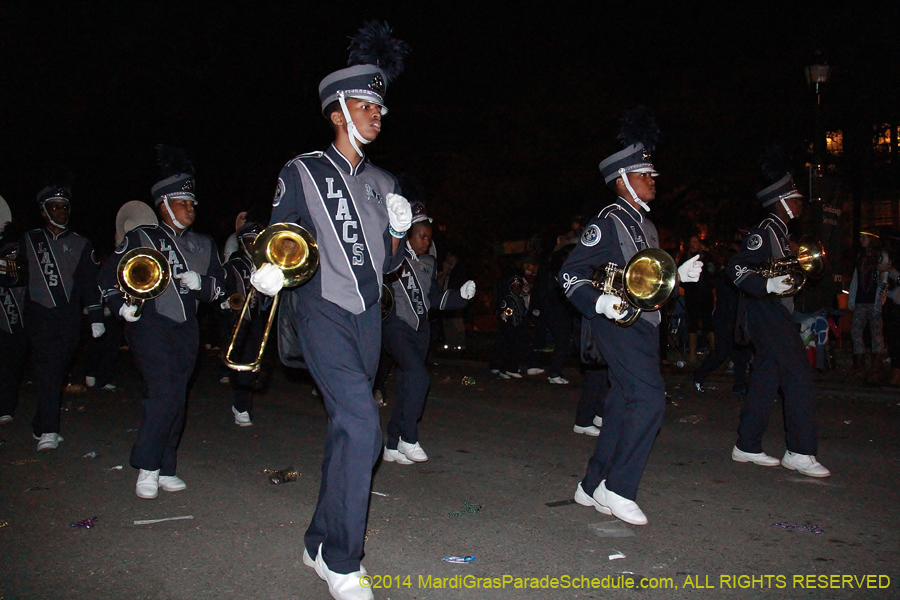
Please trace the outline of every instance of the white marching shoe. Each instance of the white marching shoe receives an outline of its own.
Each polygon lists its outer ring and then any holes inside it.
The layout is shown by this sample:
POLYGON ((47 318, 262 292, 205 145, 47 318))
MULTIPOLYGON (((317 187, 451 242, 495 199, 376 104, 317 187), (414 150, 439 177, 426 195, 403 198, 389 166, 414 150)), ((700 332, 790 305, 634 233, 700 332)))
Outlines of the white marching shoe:
POLYGON ((598 503, 606 507, 610 510, 612 515, 627 523, 635 525, 646 525, 648 522, 647 518, 635 502, 610 491, 606 488, 604 479, 594 492, 593 497, 598 503))
POLYGON ((583 506, 594 507, 599 512, 606 515, 610 515, 612 514, 609 508, 596 501, 593 497, 585 492, 582 486, 581 482, 578 483, 574 497, 575 502, 583 506))
POLYGON ((252 426, 253 424, 248 411, 239 412, 233 405, 231 409, 234 416, 234 420, 235 424, 241 427, 245 427, 252 426))
POLYGON ((396 462, 397 464, 406 465, 414 464, 414 462, 406 457, 407 456, 398 450, 390 449, 385 446, 383 453, 383 460, 386 462, 396 462))
POLYGON ((158 497, 159 479, 159 470, 151 471, 140 469, 136 485, 136 494, 139 498, 146 499, 154 499, 158 497))
POLYGON ((804 475, 812 477, 827 477, 831 475, 830 471, 818 462, 815 456, 799 454, 786 450, 784 457, 781 461, 781 465, 785 468, 791 470, 795 470, 804 475))
POLYGON ((40 436, 33 435, 33 437, 37 442, 37 451, 57 450, 59 442, 65 441, 63 437, 57 433, 45 433, 40 436))
POLYGON ((366 569, 361 565, 359 571, 347 574, 339 574, 330 570, 323 559, 322 544, 320 544, 315 561, 315 569, 320 578, 327 583, 331 596, 336 600, 374 600, 374 595, 370 587, 364 587, 361 580, 367 573, 366 569))
POLYGON ((591 425, 584 427, 578 425, 574 425, 573 431, 578 434, 582 434, 594 437, 598 437, 600 434, 600 429, 593 425, 591 425))
POLYGON ((755 453, 749 453, 742 451, 735 446, 734 447, 732 453, 732 459, 737 462, 745 463, 749 462, 763 466, 772 467, 778 466, 782 463, 778 459, 768 455, 763 452, 755 453))
POLYGON ((428 460, 428 456, 427 455, 418 442, 412 444, 405 442, 401 438, 398 443, 398 450, 410 460, 414 462, 424 462, 428 460))
POLYGON ((186 483, 180 478, 176 476, 160 476, 158 478, 158 487, 168 492, 175 492, 182 491, 187 488, 186 483))

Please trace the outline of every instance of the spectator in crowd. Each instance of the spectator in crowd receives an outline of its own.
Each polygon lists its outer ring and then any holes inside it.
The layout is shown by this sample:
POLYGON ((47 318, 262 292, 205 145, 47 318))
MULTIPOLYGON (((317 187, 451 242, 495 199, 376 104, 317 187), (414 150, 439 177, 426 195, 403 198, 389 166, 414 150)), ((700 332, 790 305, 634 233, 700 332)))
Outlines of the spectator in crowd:
POLYGON ((881 312, 890 262, 887 253, 883 251, 880 236, 870 231, 861 231, 859 239, 861 249, 857 256, 849 293, 849 308, 853 311, 851 330, 853 346, 853 368, 858 373, 874 371, 883 364, 886 357, 883 333, 883 324, 881 312), (868 353, 864 341, 864 332, 867 324, 870 332, 871 353, 868 353))
POLYGON ((713 295, 714 281, 710 268, 716 268, 709 259, 707 250, 697 235, 693 235, 689 239, 682 256, 679 257, 679 264, 688 258, 699 254, 701 261, 708 267, 703 270, 699 282, 685 282, 683 286, 688 327, 689 364, 694 365, 697 361, 698 339, 705 332, 707 336, 710 350, 714 350, 715 344, 712 322, 714 299, 713 295))

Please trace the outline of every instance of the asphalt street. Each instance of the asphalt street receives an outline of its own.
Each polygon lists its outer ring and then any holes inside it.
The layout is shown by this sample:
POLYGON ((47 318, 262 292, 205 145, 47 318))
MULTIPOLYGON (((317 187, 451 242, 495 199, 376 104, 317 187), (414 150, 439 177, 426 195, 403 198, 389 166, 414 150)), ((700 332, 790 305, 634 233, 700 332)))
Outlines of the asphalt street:
MULTIPOLYGON (((415 465, 379 464, 374 478, 365 563, 379 599, 536 598, 900 598, 900 544, 898 506, 900 395, 897 390, 864 386, 840 371, 818 380, 820 461, 834 473, 829 479, 812 479, 787 470, 733 462, 730 457, 742 401, 731 394, 731 377, 720 371, 711 376, 705 394, 695 393, 683 372, 667 375, 669 404, 636 500, 651 522, 636 528, 571 501, 596 439, 571 432, 582 379, 574 365, 563 373, 573 383, 554 387, 543 376, 509 381, 494 379, 482 362, 436 356, 431 362, 432 383, 420 438, 431 460, 415 465), (474 561, 455 565, 443 558, 474 556, 474 561)), ((204 350, 190 394, 187 425, 179 453, 178 473, 188 484, 187 490, 144 501, 134 495, 136 472, 127 462, 140 416, 141 381, 125 352, 120 362, 119 391, 66 394, 59 450, 37 454, 29 426, 34 407, 33 385, 25 385, 15 421, 0 430, 0 599, 328 599, 327 586, 301 562, 302 538, 317 497, 326 415, 306 376, 268 362, 268 388, 257 396, 252 427, 240 428, 232 423, 230 388, 220 383, 215 355, 204 350), (273 486, 264 470, 293 469, 301 475, 294 481, 273 486), (90 530, 71 524, 97 516, 90 530), (138 521, 171 519, 146 525, 138 521)), ((785 449, 781 410, 776 410, 766 436, 764 450, 780 458, 785 449)))

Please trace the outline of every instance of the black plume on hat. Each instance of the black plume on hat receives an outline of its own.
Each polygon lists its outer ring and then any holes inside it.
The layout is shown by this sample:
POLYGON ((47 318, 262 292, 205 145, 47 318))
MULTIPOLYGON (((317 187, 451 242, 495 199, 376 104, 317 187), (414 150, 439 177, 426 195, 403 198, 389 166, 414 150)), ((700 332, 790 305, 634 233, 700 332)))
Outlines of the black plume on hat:
POLYGON ((642 144, 644 148, 651 152, 654 150, 659 139, 661 132, 654 119, 645 106, 640 105, 628 111, 623 115, 621 131, 617 138, 624 147, 638 144, 642 144))
POLYGON ((774 144, 766 149, 763 155, 760 159, 760 164, 764 176, 768 183, 773 183, 792 173, 790 161, 783 149, 780 145, 774 144))
POLYGON ((392 30, 386 22, 369 21, 361 28, 355 37, 351 38, 348 66, 363 65, 375 65, 381 69, 388 83, 395 79, 403 70, 405 57, 411 51, 408 44, 391 36, 392 30))
POLYGON ((42 202, 48 199, 53 198, 61 200, 71 201, 72 192, 71 191, 74 179, 72 172, 66 166, 56 164, 45 166, 43 181, 44 179, 44 185, 37 195, 37 201, 42 202))
POLYGON ((165 179, 172 176, 180 174, 194 175, 194 169, 192 163, 185 150, 176 148, 159 143, 156 147, 158 158, 158 164, 160 168, 160 180, 165 179))

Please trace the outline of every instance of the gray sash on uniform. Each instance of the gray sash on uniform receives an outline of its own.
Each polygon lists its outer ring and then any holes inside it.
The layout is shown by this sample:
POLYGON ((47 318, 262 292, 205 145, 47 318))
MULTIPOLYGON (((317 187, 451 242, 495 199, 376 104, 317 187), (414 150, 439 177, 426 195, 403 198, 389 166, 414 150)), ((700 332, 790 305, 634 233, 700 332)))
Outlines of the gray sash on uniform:
MULTIPOLYGON (((637 248, 637 243, 634 238, 637 232, 632 226, 633 233, 628 232, 623 222, 612 212, 609 216, 613 216, 617 231, 620 246, 625 262, 622 267, 639 251, 649 247, 658 247, 658 234, 654 224, 648 220, 638 225, 641 231, 641 248, 637 248)), ((646 320, 652 325, 657 326, 661 323, 661 316, 658 311, 646 312, 648 311, 642 311, 640 318, 646 320)))

